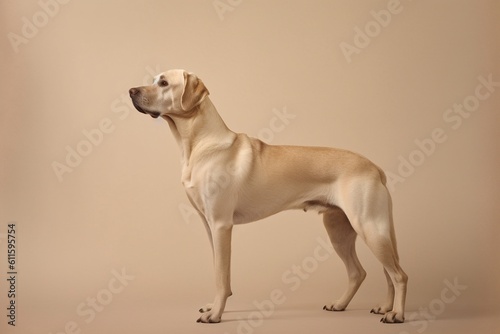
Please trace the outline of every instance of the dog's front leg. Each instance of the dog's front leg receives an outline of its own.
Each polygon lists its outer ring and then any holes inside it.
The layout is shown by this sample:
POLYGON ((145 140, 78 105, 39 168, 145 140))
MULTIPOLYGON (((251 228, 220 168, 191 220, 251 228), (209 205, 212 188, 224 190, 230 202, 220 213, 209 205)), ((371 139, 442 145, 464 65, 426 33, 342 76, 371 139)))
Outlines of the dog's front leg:
POLYGON ((214 255, 216 294, 212 308, 201 316, 197 321, 203 323, 217 323, 221 321, 221 317, 226 304, 227 298, 232 294, 230 284, 230 269, 231 247, 232 224, 229 225, 224 222, 215 222, 213 225, 212 236, 214 255))
MULTIPOLYGON (((212 253, 212 257, 215 263, 215 255, 213 242, 212 231, 210 226, 205 216, 200 212, 199 213, 200 217, 202 221, 203 222, 207 232, 207 234, 211 248, 212 253)), ((204 313, 210 311, 213 307, 213 303, 208 303, 199 309, 199 313, 204 313)))

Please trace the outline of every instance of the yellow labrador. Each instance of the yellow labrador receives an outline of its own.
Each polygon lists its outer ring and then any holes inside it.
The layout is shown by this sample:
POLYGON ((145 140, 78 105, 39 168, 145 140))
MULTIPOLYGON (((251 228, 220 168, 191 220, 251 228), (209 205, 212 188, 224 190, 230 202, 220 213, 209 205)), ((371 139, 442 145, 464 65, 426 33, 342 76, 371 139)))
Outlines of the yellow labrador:
POLYGON ((381 322, 392 323, 403 322, 407 281, 407 276, 399 264, 392 215, 391 197, 385 185, 386 177, 382 170, 363 156, 345 150, 330 148, 269 145, 257 139, 231 131, 224 123, 208 96, 209 92, 201 80, 196 76, 183 70, 170 70, 155 76, 153 85, 131 88, 129 93, 134 105, 139 111, 155 118, 161 117, 167 121, 180 148, 182 156, 182 182, 190 201, 199 213, 210 237, 215 265, 216 293, 214 302, 200 309, 202 314, 198 321, 204 323, 219 323, 228 298, 232 293, 230 283, 231 235, 233 226, 256 221, 287 209, 316 210, 323 214, 323 221, 334 248, 346 266, 349 280, 348 288, 340 299, 323 307, 329 311, 341 311, 345 309, 367 275, 356 256, 355 239, 358 234, 382 264, 388 283, 387 299, 370 312, 384 315, 381 322))

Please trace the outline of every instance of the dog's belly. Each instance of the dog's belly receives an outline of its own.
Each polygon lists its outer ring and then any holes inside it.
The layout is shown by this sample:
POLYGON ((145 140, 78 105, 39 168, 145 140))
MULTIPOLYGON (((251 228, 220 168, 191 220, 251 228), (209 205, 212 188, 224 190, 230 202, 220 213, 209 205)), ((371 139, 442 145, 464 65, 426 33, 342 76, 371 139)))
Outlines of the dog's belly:
POLYGON ((263 219, 282 211, 289 210, 298 209, 306 211, 315 210, 321 213, 336 206, 335 200, 334 187, 331 185, 320 185, 322 186, 310 187, 298 191, 289 187, 280 188, 280 187, 264 187, 253 193, 246 192, 240 193, 237 204, 234 211, 233 218, 234 224, 244 224, 263 219))
POLYGON ((233 224, 244 224, 260 220, 266 218, 282 211, 294 209, 300 209, 306 212, 311 210, 312 211, 316 211, 319 213, 323 213, 329 210, 333 209, 338 208, 335 204, 332 204, 325 201, 315 200, 306 200, 293 206, 281 208, 276 207, 272 207, 264 205, 260 207, 254 209, 244 208, 238 209, 234 211, 233 220, 233 224))

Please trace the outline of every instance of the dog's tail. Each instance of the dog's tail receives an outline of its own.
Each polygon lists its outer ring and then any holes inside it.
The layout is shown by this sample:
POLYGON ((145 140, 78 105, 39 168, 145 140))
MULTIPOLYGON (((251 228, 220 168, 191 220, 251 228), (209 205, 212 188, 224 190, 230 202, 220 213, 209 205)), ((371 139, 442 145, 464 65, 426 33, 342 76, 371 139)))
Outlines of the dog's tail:
POLYGON ((388 198, 389 202, 389 209, 390 231, 390 236, 392 243, 394 251, 394 253, 398 261, 399 261, 399 257, 397 249, 397 244, 394 225, 393 219, 392 200, 389 190, 388 190, 386 185, 387 179, 387 177, 385 173, 381 168, 377 166, 380 175, 380 179, 382 183, 386 188, 388 198))
POLYGON ((382 184, 385 186, 387 181, 387 178, 385 173, 381 168, 377 166, 377 168, 379 172, 382 184))

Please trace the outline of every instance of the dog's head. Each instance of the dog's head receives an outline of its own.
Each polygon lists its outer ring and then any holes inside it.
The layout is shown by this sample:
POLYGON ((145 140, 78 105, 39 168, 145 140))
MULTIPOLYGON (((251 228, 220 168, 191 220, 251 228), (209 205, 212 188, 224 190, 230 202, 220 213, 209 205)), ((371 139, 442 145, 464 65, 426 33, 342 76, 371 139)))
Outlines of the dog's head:
POLYGON ((159 74, 154 78, 152 85, 132 88, 129 91, 133 104, 137 110, 143 113, 148 114, 154 118, 167 115, 174 116, 189 116, 194 108, 200 104, 209 93, 207 89, 201 80, 193 74, 185 71, 176 69, 167 71, 159 74))

